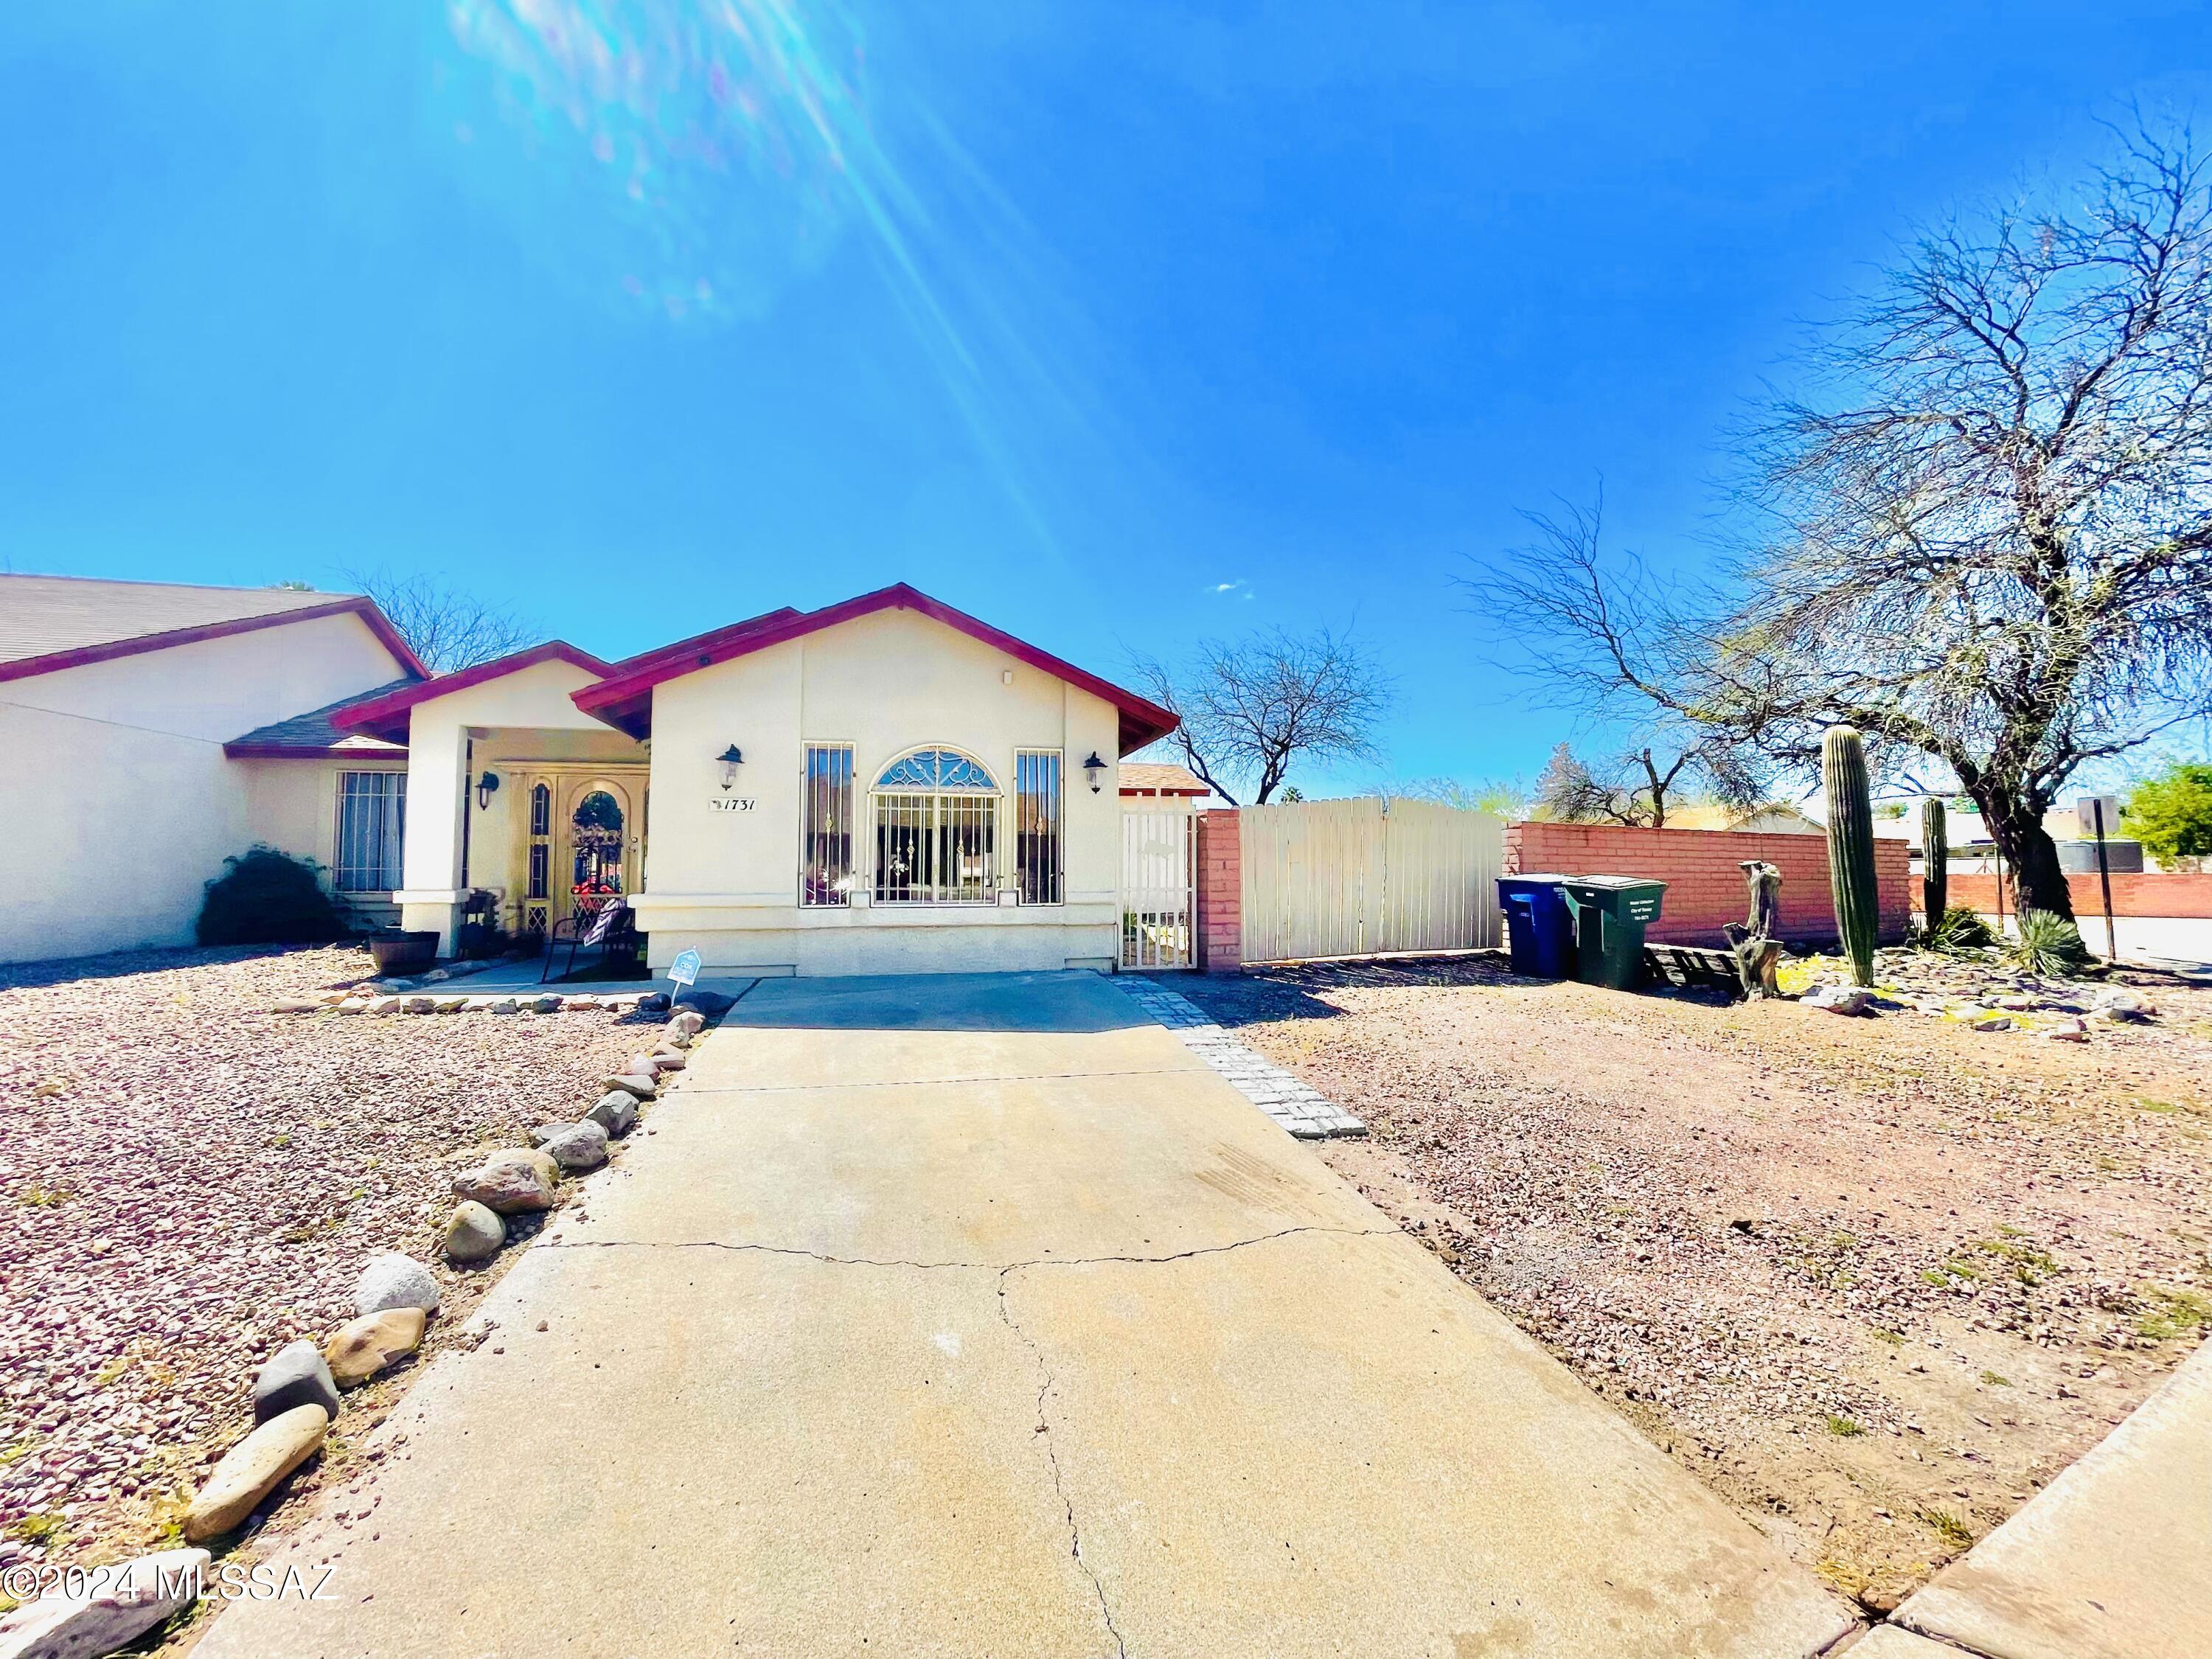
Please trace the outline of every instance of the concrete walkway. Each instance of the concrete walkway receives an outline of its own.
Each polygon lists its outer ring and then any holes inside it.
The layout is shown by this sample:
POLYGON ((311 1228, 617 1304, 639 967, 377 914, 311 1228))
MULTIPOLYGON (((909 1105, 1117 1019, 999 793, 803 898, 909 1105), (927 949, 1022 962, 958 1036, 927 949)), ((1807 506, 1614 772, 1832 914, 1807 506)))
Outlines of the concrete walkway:
POLYGON ((614 1654, 1184 1659, 1520 1656, 1581 1659, 1816 1655, 1851 1631, 1850 1614, 1109 984, 1086 974, 761 982, 706 1042, 640 1137, 484 1303, 485 1341, 433 1364, 287 1558, 336 1563, 327 1603, 241 1603, 216 1621, 199 1659, 614 1654))
POLYGON ((2201 1348, 2104 1441, 1896 1611, 1895 1622, 1950 1644, 1937 1650, 2002 1659, 2203 1659, 2212 1653, 2212 1344, 2201 1348))

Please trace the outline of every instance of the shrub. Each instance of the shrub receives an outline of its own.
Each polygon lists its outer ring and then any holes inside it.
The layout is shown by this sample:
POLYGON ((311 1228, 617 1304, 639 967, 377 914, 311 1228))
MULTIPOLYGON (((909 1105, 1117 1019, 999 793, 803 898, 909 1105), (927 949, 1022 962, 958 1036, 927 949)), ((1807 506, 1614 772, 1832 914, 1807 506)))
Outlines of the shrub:
POLYGON ((2019 936, 2007 951, 2008 959, 2025 971, 2044 976, 2061 976, 2078 972, 2093 960, 2074 922, 2048 911, 2029 910, 2018 918, 2019 936))
POLYGON ((1921 948, 1948 954, 1958 954, 1966 951, 1987 947, 1996 943, 1995 935, 1978 914, 1967 906, 1948 908, 1935 923, 1920 933, 1916 941, 1921 948))
POLYGON ((2212 856, 2212 763, 2182 763, 2172 766, 2160 776, 2136 787, 2127 802, 2128 830, 2148 853, 2166 863, 2179 858, 2212 856))
POLYGON ((227 859, 225 872, 206 884, 203 908, 196 927, 198 942, 205 945, 282 943, 323 943, 343 936, 347 929, 319 879, 318 866, 258 844, 244 854, 227 859))

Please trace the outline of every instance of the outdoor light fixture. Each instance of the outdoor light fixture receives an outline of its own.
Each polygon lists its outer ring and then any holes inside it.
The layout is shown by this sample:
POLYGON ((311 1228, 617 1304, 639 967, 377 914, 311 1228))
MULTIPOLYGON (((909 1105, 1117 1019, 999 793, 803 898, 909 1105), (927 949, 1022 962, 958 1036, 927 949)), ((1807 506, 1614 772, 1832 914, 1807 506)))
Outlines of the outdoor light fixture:
POLYGON ((477 797, 480 810, 488 808, 490 799, 501 786, 501 779, 494 773, 487 769, 481 775, 476 786, 477 797))
POLYGON ((1091 789, 1094 794, 1100 792, 1107 764, 1094 750, 1083 764, 1091 789))
POLYGON ((744 758, 738 747, 732 743, 717 757, 720 770, 720 787, 726 793, 732 788, 744 758))

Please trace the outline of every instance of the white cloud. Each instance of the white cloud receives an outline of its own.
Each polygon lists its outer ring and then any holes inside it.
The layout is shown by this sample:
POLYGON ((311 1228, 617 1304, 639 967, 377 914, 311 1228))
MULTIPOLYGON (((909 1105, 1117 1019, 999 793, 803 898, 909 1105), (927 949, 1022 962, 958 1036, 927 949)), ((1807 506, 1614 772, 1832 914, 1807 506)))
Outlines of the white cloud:
POLYGON ((1240 579, 1218 582, 1210 586, 1205 591, 1215 597, 1228 597, 1232 595, 1249 600, 1254 597, 1249 583, 1240 579))

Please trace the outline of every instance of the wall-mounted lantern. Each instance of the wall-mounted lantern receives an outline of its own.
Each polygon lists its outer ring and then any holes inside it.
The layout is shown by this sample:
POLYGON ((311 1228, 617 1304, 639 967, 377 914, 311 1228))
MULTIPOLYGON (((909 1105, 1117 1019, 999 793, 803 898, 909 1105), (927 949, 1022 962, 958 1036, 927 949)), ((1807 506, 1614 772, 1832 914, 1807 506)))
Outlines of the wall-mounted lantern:
POLYGON ((1083 764, 1091 793, 1095 794, 1101 791, 1107 764, 1094 750, 1083 764))
POLYGON ((480 810, 487 809, 491 797, 500 788, 501 780, 497 775, 487 769, 480 776, 476 786, 477 799, 480 810))
POLYGON ((738 746, 732 743, 717 758, 720 769, 720 787, 726 793, 734 787, 744 758, 738 746))

